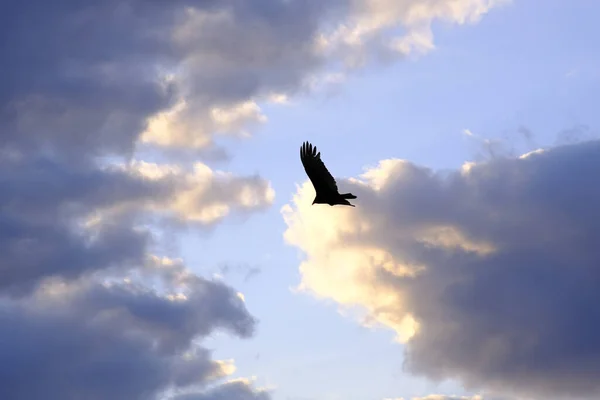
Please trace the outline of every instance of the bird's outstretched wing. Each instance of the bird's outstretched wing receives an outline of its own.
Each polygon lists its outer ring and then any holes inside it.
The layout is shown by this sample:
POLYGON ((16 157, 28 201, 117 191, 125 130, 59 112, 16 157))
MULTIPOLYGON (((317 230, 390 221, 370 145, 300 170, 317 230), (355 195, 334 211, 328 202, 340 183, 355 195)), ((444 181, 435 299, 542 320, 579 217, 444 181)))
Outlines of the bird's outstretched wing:
POLYGON ((304 142, 300 151, 301 160, 305 170, 314 187, 317 192, 321 191, 338 193, 336 181, 327 169, 320 157, 320 151, 318 154, 316 147, 308 142, 304 142))

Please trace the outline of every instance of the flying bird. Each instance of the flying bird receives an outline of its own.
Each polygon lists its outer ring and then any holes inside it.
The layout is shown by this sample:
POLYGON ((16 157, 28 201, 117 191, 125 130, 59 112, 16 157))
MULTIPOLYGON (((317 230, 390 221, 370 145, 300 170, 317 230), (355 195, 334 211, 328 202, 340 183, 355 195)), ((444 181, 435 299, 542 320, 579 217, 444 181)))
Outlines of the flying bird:
POLYGON ((301 160, 305 170, 314 187, 316 192, 316 196, 312 204, 345 205, 355 207, 347 200, 358 198, 350 193, 340 194, 335 180, 326 167, 320 157, 320 152, 317 152, 317 148, 308 142, 304 142, 301 148, 300 153, 301 160))

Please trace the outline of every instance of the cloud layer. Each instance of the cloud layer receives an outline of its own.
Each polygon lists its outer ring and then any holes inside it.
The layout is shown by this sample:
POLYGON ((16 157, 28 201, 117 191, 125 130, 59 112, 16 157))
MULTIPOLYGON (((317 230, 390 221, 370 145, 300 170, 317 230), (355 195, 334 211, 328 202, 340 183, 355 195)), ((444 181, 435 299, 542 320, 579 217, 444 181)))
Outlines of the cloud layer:
POLYGON ((118 282, 100 282, 96 280, 81 280, 76 283, 65 283, 59 280, 48 281, 38 287, 33 296, 22 302, 4 302, 0 310, 2 345, 0 351, 3 360, 13 360, 0 366, 0 378, 3 396, 16 399, 73 399, 78 398, 101 399, 150 399, 166 389, 185 389, 202 387, 231 373, 233 365, 212 360, 209 352, 192 341, 208 335, 216 329, 225 329, 240 337, 247 337, 253 333, 255 321, 248 313, 241 300, 231 288, 195 276, 176 263, 155 259, 149 261, 147 265, 127 272, 151 275, 169 289, 162 293, 152 290, 146 285, 125 280, 118 282))
POLYGON ((10 399, 155 399, 162 395, 177 399, 268 400, 269 394, 244 380, 224 381, 234 368, 233 364, 213 359, 200 340, 218 329, 245 338, 253 334, 256 321, 233 288, 196 276, 179 261, 161 258, 156 245, 157 234, 167 223, 202 228, 213 227, 229 215, 264 210, 272 203, 274 194, 267 180, 258 176, 238 176, 213 170, 195 158, 193 165, 173 162, 167 150, 188 150, 195 155, 223 157, 223 150, 216 147, 217 135, 246 135, 253 125, 266 122, 258 104, 309 90, 325 75, 373 60, 390 60, 433 48, 431 25, 436 18, 460 24, 477 19, 500 1, 488 0, 385 1, 373 0, 321 0, 195 1, 111 0, 89 3, 64 0, 19 2, 12 0, 3 3, 0 24, 2 71, 0 83, 0 324, 1 345, 0 392, 10 399), (393 29, 404 28, 390 41, 384 39, 393 29))
POLYGON ((598 269, 600 262, 597 244, 600 239, 600 185, 600 141, 590 141, 536 152, 516 158, 502 158, 483 163, 467 163, 460 170, 444 174, 400 160, 385 160, 357 179, 341 183, 345 190, 354 192, 360 200, 355 210, 311 206, 312 190, 306 182, 294 198, 293 205, 282 209, 288 228, 285 235, 288 242, 302 249, 308 257, 300 266, 303 288, 344 305, 359 305, 365 310, 365 323, 378 322, 397 331, 399 339, 406 342, 405 360, 408 371, 436 379, 457 378, 469 387, 536 396, 594 396, 600 389, 596 376, 600 371, 600 315, 597 311, 600 289, 598 269))
POLYGON ((17 399, 150 399, 194 395, 209 399, 220 393, 229 393, 232 400, 271 397, 248 381, 226 381, 235 369, 233 362, 214 360, 200 341, 219 329, 244 339, 254 334, 257 320, 248 312, 240 295, 229 286, 194 275, 182 262, 156 256, 156 233, 168 223, 209 229, 233 213, 247 213, 267 209, 275 195, 268 182, 259 176, 238 176, 213 170, 199 161, 192 166, 146 161, 134 151, 151 118, 177 102, 177 88, 165 78, 161 69, 175 66, 183 54, 173 45, 172 29, 184 14, 184 2, 109 2, 86 5, 61 0, 52 4, 37 1, 26 7, 13 1, 4 5, 0 30, 7 39, 1 49, 5 66, 0 82, 0 149, 0 286, 1 354, 0 381, 2 397, 17 399))
MULTIPOLYGON (((234 372, 234 364, 214 360, 198 341, 217 330, 224 330, 243 339, 253 334, 257 322, 246 309, 240 296, 230 287, 198 277, 178 261, 153 256, 153 229, 160 228, 161 221, 172 220, 204 227, 217 223, 233 209, 250 210, 266 206, 272 193, 263 179, 217 176, 205 166, 197 165, 194 173, 147 163, 105 166, 87 161, 70 163, 34 152, 29 158, 8 151, 0 161, 0 248, 2 252, 0 290, 1 346, 0 386, 4 397, 18 399, 152 399, 167 391, 182 391, 205 395, 207 384, 215 391, 229 390, 230 384, 219 381, 234 372), (220 212, 209 212, 216 207, 220 212)), ((238 389, 241 396, 269 396, 249 383, 238 389)))
POLYGON ((0 22, 2 37, 11 38, 2 49, 5 62, 0 84, 3 89, 0 95, 0 145, 18 150, 35 148, 74 157, 102 151, 130 153, 137 142, 164 148, 205 149, 213 146, 215 133, 244 134, 253 124, 265 122, 258 103, 275 97, 309 90, 314 83, 339 65, 362 65, 371 60, 393 60, 434 48, 431 26, 436 19, 460 24, 476 21, 493 7, 507 2, 503 0, 439 0, 426 2, 418 0, 316 0, 204 1, 178 0, 166 2, 129 0, 121 1, 111 0, 96 4, 77 4, 64 0, 50 3, 37 0, 25 7, 14 1, 7 3, 0 22))

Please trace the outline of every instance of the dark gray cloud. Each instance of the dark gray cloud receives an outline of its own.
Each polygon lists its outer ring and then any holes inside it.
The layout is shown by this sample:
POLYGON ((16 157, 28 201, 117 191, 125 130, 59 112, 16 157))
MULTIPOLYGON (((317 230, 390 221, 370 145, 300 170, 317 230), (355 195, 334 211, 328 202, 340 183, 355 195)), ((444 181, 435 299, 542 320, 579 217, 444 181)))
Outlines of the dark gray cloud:
POLYGON ((129 398, 138 399, 148 398, 167 383, 169 365, 152 352, 151 343, 128 338, 106 329, 91 329, 71 318, 32 314, 19 309, 3 306, 0 315, 3 344, 0 348, 0 352, 3 362, 0 366, 1 393, 3 397, 15 399, 74 399, 79 398, 102 399, 108 398, 123 399, 129 398))
POLYGON ((143 126, 145 118, 169 104, 172 93, 157 82, 155 69, 161 61, 167 63, 174 55, 168 39, 168 31, 174 20, 179 1, 166 3, 133 1, 109 1, 92 5, 65 0, 50 3, 41 1, 30 2, 27 7, 16 1, 5 2, 0 20, 1 52, 4 66, 0 86, 0 128, 2 132, 0 144, 21 149, 48 149, 61 154, 69 150, 69 155, 107 150, 116 151, 129 151, 143 126))
POLYGON ((87 235, 80 235, 65 226, 30 223, 7 215, 0 215, 0 249, 2 256, 0 263, 0 288, 5 294, 22 295, 29 291, 44 278, 51 277, 76 278, 85 273, 107 268, 142 262, 147 239, 147 234, 137 232, 130 226, 111 225, 105 226, 95 233, 93 238, 87 235))
MULTIPOLYGON (((243 177, 216 173, 200 163, 191 171, 179 166, 123 161, 123 156, 130 156, 150 117, 172 106, 181 96, 179 82, 169 83, 163 79, 164 71, 180 66, 189 55, 184 43, 174 42, 175 29, 186 19, 186 8, 191 5, 207 12, 228 6, 214 1, 111 1, 93 4, 65 0, 52 3, 35 1, 26 5, 12 0, 0 5, 0 54, 3 66, 0 81, 0 307, 0 397, 14 399, 157 399, 168 390, 193 390, 204 394, 208 384, 217 390, 233 367, 217 360, 197 342, 220 329, 243 339, 254 335, 256 321, 233 288, 194 275, 180 263, 151 256, 156 246, 154 232, 167 220, 191 223, 194 227, 214 225, 231 212, 265 209, 273 198, 269 183, 257 176, 243 177)), ((216 87, 210 98, 230 99, 216 87)), ((251 384, 241 396, 256 393, 251 384)))
MULTIPOLYGON (((233 288, 195 276, 179 262, 150 256, 154 236, 143 225, 153 214, 173 207, 171 198, 189 190, 191 185, 183 173, 152 176, 152 166, 143 173, 136 168, 102 167, 89 163, 74 165, 52 158, 6 156, 0 160, 0 249, 0 317, 2 342, 0 350, 0 397, 16 399, 154 399, 165 390, 203 387, 230 373, 230 369, 213 360, 209 352, 196 343, 216 330, 224 330, 242 338, 251 337, 257 321, 248 312, 233 288)), ((185 219, 185 212, 203 210, 202 200, 178 210, 178 217, 185 219)), ((217 185, 207 178, 208 187, 217 185)))
MULTIPOLYGON (((4 72, 0 78, 0 146, 22 151, 36 149, 63 156, 99 155, 103 151, 126 153, 131 152, 149 117, 168 108, 182 96, 190 103, 189 112, 209 115, 212 108, 230 106, 273 91, 294 89, 318 62, 310 45, 323 12, 334 4, 307 0, 288 2, 265 0, 250 3, 233 0, 219 2, 182 0, 165 2, 129 0, 87 4, 64 0, 50 3, 36 0, 25 5, 15 1, 5 2, 0 19, 1 52, 4 72), (176 71, 179 80, 169 83, 164 79, 167 74, 176 71)), ((196 135, 211 136, 200 126, 196 135)))
MULTIPOLYGON (((34 297, 19 303, 3 303, 0 309, 0 335, 3 339, 0 348, 0 358, 5 361, 0 366, 0 392, 4 398, 19 399, 153 399, 166 389, 204 386, 227 374, 222 365, 212 360, 210 353, 192 342, 212 333, 215 329, 226 329, 239 337, 248 337, 253 331, 256 320, 249 315, 241 300, 232 289, 221 284, 199 278, 188 272, 186 294, 173 297, 175 293, 161 293, 133 283, 102 284, 94 281, 83 281, 67 284, 57 281, 40 286, 34 297)), ((179 268, 169 272, 181 274, 184 270, 179 268)))
POLYGON ((86 284, 64 286, 59 299, 40 295, 46 302, 36 308, 51 311, 54 306, 59 306, 61 311, 84 319, 91 315, 100 315, 105 310, 115 310, 111 314, 104 313, 103 323, 118 326, 120 330, 128 329, 141 335, 150 334, 157 349, 174 352, 184 350, 190 345, 190 341, 196 337, 205 337, 217 329, 224 330, 243 338, 249 338, 254 332, 256 322, 255 318, 248 314, 243 302, 233 289, 221 283, 206 280, 190 274, 186 279, 184 291, 173 291, 174 283, 167 283, 168 292, 161 294, 145 285, 136 282, 126 283, 99 284, 93 281, 86 284))
POLYGON ((29 159, 14 159, 0 158, 0 251, 3 255, 0 261, 0 291, 23 294, 34 287, 40 279, 52 276, 75 278, 85 273, 131 263, 143 263, 148 238, 146 233, 137 231, 124 221, 107 221, 93 229, 85 229, 81 226, 83 218, 97 208, 111 207, 123 201, 136 201, 160 192, 154 184, 121 173, 81 166, 75 170, 69 165, 47 159, 33 157, 29 159))
POLYGON ((304 197, 297 198, 298 212, 287 209, 288 240, 304 248, 310 257, 302 267, 304 284, 318 293, 346 304, 363 304, 375 319, 397 330, 402 335, 410 326, 405 318, 413 317, 419 328, 406 344, 405 364, 409 371, 435 379, 455 378, 474 388, 485 388, 501 393, 551 397, 597 397, 600 387, 597 377, 600 373, 600 312, 597 305, 600 301, 600 253, 597 246, 600 238, 600 141, 590 141, 533 153, 519 158, 504 158, 468 166, 449 175, 443 175, 407 162, 387 161, 365 175, 363 184, 345 183, 361 200, 356 212, 323 213, 304 206, 304 197), (323 242, 323 236, 317 233, 320 225, 348 227, 323 242), (305 236, 309 230, 320 242, 305 236), (339 282, 334 286, 327 283, 335 277, 339 282))
POLYGON ((192 85, 189 91, 203 93, 201 98, 226 104, 275 91, 287 92, 296 88, 310 71, 324 61, 315 51, 312 42, 322 22, 335 7, 345 3, 339 0, 326 2, 312 0, 290 1, 259 0, 252 3, 232 0, 221 2, 219 7, 206 13, 201 9, 190 13, 184 24, 176 29, 175 40, 187 54, 186 63, 190 63, 189 75, 192 85))

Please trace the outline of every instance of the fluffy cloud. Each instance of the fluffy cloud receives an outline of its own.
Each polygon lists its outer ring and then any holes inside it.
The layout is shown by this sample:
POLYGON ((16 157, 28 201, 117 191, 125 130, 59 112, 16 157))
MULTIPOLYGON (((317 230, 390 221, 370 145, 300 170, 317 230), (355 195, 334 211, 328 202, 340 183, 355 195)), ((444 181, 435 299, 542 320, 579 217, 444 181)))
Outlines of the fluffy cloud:
POLYGON ((327 54, 339 57, 350 67, 360 66, 372 60, 381 61, 389 61, 417 54, 424 54, 435 48, 432 25, 435 20, 440 20, 460 24, 476 22, 492 8, 509 2, 509 0, 439 0, 429 1, 407 0, 350 0, 348 18, 330 31, 320 33, 318 37, 319 49, 327 54), (400 27, 403 33, 397 33, 400 27))
POLYGON ((0 308, 1 332, 3 340, 0 352, 3 360, 11 360, 0 365, 0 379, 3 394, 13 399, 73 399, 78 398, 101 399, 150 399, 167 389, 201 388, 231 373, 234 367, 229 363, 211 360, 210 352, 193 342, 219 329, 225 329, 240 337, 247 337, 253 333, 255 320, 247 311, 239 295, 229 287, 197 277, 178 263, 154 257, 144 266, 126 271, 130 275, 137 274, 152 278, 166 288, 162 293, 130 279, 115 281, 81 280, 69 283, 56 279, 38 286, 34 294, 25 301, 15 302, 3 302, 0 308))
MULTIPOLYGON (((442 0, 431 2, 415 0, 402 1, 374 0, 292 1, 264 0, 250 3, 232 0, 220 2, 219 6, 188 8, 180 24, 173 31, 174 43, 185 55, 173 80, 181 88, 179 101, 170 109, 152 118, 142 137, 143 142, 173 147, 189 145, 200 148, 211 144, 211 132, 247 134, 246 128, 266 121, 266 116, 262 114, 257 102, 288 96, 300 90, 310 90, 321 71, 333 68, 341 61, 350 67, 363 65, 373 58, 378 61, 405 57, 415 53, 424 53, 434 48, 431 26, 434 20, 439 19, 461 24, 476 21, 491 8, 507 1, 501 0, 442 0), (402 27, 404 32, 385 39, 390 33, 402 27)), ((330 75, 326 74, 317 80, 327 80, 330 75)))
MULTIPOLYGON (((135 161, 121 167, 126 173, 143 181, 149 181, 158 188, 168 189, 156 193, 142 204, 138 201, 134 204, 128 204, 137 208, 144 207, 182 222, 187 222, 198 225, 212 225, 220 221, 233 211, 248 212, 266 209, 273 202, 275 193, 269 182, 257 175, 242 177, 220 171, 214 171, 204 164, 196 162, 190 172, 174 164, 158 164, 141 161, 135 161)), ((118 207, 118 211, 122 211, 124 207, 118 207)))
POLYGON ((38 0, 25 6, 14 0, 6 4, 0 20, 0 34, 10 39, 2 49, 3 73, 0 79, 0 128, 3 132, 0 145, 20 152, 33 147, 65 156, 77 157, 106 150, 130 153, 138 143, 163 147, 206 149, 214 145, 214 134, 246 134, 253 124, 262 123, 267 118, 260 111, 259 102, 289 96, 301 90, 309 90, 316 77, 336 69, 340 61, 351 65, 362 64, 374 57, 388 59, 425 51, 434 47, 431 25, 437 19, 460 24, 475 21, 493 7, 506 2, 502 0, 405 0, 399 1, 377 0, 264 0, 248 2, 236 0, 208 1, 177 0, 165 2, 130 0, 83 4, 63 0, 50 3, 38 0))
POLYGON ((432 49, 431 23, 437 18, 459 23, 478 18, 499 2, 488 0, 457 0, 384 2, 367 0, 322 0, 194 1, 110 0, 91 3, 64 1, 4 1, 0 21, 2 72, 0 79, 0 283, 1 356, 6 361, 0 368, 0 384, 6 397, 32 399, 153 399, 163 396, 206 399, 267 399, 270 394, 245 381, 222 381, 232 372, 233 364, 216 360, 197 342, 219 328, 243 338, 250 336, 256 323, 233 288, 197 277, 180 263, 155 256, 155 240, 165 221, 210 228, 232 213, 259 211, 270 205, 274 194, 267 181, 257 176, 237 176, 212 170, 194 158, 193 167, 170 163, 166 149, 200 150, 202 156, 222 158, 225 153, 214 144, 216 134, 247 135, 252 126, 266 121, 259 107, 261 100, 282 101, 297 92, 318 87, 318 81, 340 81, 336 64, 369 58, 372 48, 378 54, 410 54, 413 48, 432 49), (405 27, 397 42, 384 42, 381 38, 394 28, 405 27))
POLYGON ((304 251, 308 257, 300 266, 302 277, 301 287, 319 296, 332 299, 343 305, 363 307, 366 323, 379 323, 394 329, 405 344, 405 362, 409 371, 435 379, 452 378, 460 380, 469 387, 478 387, 498 392, 536 396, 595 396, 600 390, 596 377, 600 371, 600 315, 597 311, 600 289, 597 267, 600 263, 597 247, 600 229, 597 205, 600 201, 600 141, 589 141, 578 144, 537 151, 515 158, 502 158, 483 163, 469 163, 459 170, 444 174, 400 160, 385 160, 358 179, 342 182, 342 187, 358 196, 357 208, 353 209, 311 206, 312 190, 306 182, 283 212, 287 225, 286 240, 304 251))
MULTIPOLYGON (((84 4, 67 1, 30 3, 27 7, 11 0, 4 5, 0 21, 2 37, 9 38, 0 49, 5 66, 0 82, 0 248, 0 313, 2 342, 0 346, 0 385, 4 397, 16 399, 155 399, 194 393, 200 397, 229 392, 232 400, 270 397, 250 383, 241 388, 225 380, 235 369, 233 362, 215 360, 200 341, 219 329, 244 339, 253 335, 256 321, 244 306, 243 297, 229 286, 196 276, 180 262, 154 256, 155 239, 166 221, 210 228, 232 213, 247 213, 267 208, 275 195, 267 181, 258 176, 238 176, 216 171, 197 161, 192 167, 142 161, 149 154, 134 150, 150 119, 178 102, 178 89, 161 70, 174 68, 184 55, 173 43, 171 33, 185 13, 186 1, 161 2, 133 1, 84 4)), ((229 113, 216 114, 221 121, 236 120, 229 113)), ((159 153, 151 156, 164 161, 159 153)))
MULTIPOLYGON (((105 166, 87 161, 82 164, 33 152, 29 158, 8 151, 0 159, 0 245, 3 254, 0 263, 0 319, 2 323, 0 355, 5 362, 0 367, 0 386, 7 397, 17 399, 106 399, 152 399, 167 391, 195 392, 198 396, 229 388, 229 382, 222 389, 220 380, 233 372, 233 364, 216 360, 197 342, 216 330, 224 330, 243 338, 252 336, 256 322, 246 309, 241 296, 228 286, 201 278, 190 272, 181 262, 152 256, 153 229, 162 227, 155 220, 171 219, 203 226, 215 224, 232 210, 248 211, 266 206, 273 197, 268 183, 257 177, 242 178, 214 172, 199 164, 194 171, 143 162, 105 166)), ((237 398, 244 399, 250 394, 269 398, 267 393, 247 385, 237 398)))
MULTIPOLYGON (((232 384, 219 382, 234 371, 233 363, 211 359, 211 353, 197 342, 217 330, 224 330, 242 338, 253 335, 256 320, 246 310, 241 296, 230 287, 195 276, 181 262, 150 255, 153 236, 146 224, 159 217, 205 226, 215 224, 232 209, 249 210, 266 205, 272 193, 267 183, 258 177, 242 178, 216 174, 200 164, 192 173, 178 168, 140 162, 105 167, 89 162, 72 164, 34 153, 28 158, 9 153, 0 159, 0 246, 2 252, 0 281, 1 359, 10 361, 0 365, 0 385, 5 396, 16 399, 154 399, 166 391, 194 393, 201 396, 228 389, 232 384), (220 206, 220 214, 206 212, 220 206)), ((248 384, 235 400, 253 395, 268 398, 268 394, 248 384)))
POLYGON ((148 241, 148 233, 138 228, 134 214, 146 220, 159 218, 201 226, 212 226, 234 211, 247 212, 264 209, 272 202, 274 193, 268 182, 259 177, 238 177, 223 173, 215 173, 203 164, 197 164, 193 171, 185 171, 181 167, 140 162, 131 163, 124 167, 71 166, 48 159, 14 159, 0 159, 0 217, 2 221, 0 247, 2 251, 0 288, 19 291, 25 289, 44 277, 57 276, 76 278, 84 273, 121 265, 143 262, 148 241))

